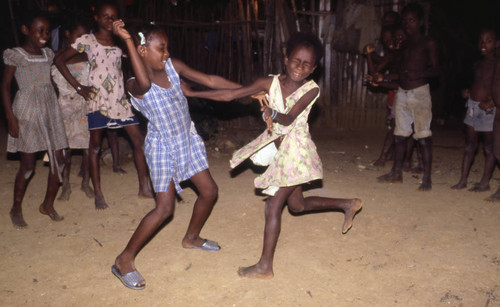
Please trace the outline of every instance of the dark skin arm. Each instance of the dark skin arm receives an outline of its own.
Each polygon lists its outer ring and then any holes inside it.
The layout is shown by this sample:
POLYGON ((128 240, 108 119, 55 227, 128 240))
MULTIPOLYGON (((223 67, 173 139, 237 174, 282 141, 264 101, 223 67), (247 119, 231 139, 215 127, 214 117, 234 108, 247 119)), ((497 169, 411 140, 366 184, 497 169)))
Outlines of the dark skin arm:
POLYGON ((73 76, 70 72, 66 65, 67 61, 78 54, 78 51, 73 48, 69 46, 60 52, 54 59, 54 63, 65 79, 74 87, 78 94, 82 96, 87 100, 91 98, 91 94, 93 93, 93 88, 88 86, 81 85, 73 76), (80 90, 77 88, 80 87, 80 90))
POLYGON ((121 20, 117 20, 113 22, 113 30, 114 34, 121 38, 124 42, 127 48, 128 52, 129 59, 133 70, 135 78, 130 80, 126 83, 126 87, 127 91, 131 93, 135 97, 140 97, 144 94, 150 89, 151 85, 151 81, 148 75, 145 67, 138 53, 144 51, 145 46, 141 46, 135 47, 133 40, 130 34, 124 27, 124 22, 121 20))
POLYGON ((219 76, 215 75, 209 75, 191 68, 183 62, 177 59, 172 58, 172 63, 174 67, 178 74, 194 82, 205 86, 214 89, 234 89, 239 88, 242 86, 239 84, 231 81, 219 76))
MULTIPOLYGON (((186 96, 210 99, 224 101, 229 101, 251 95, 263 91, 268 91, 272 82, 272 77, 258 78, 253 84, 232 90, 197 91, 193 91, 187 86, 183 86, 183 91, 186 96)), ((319 90, 320 89, 316 88, 311 90, 302 97, 287 114, 282 113, 278 113, 273 121, 286 126, 290 125, 296 118, 318 94, 319 90)), ((265 114, 266 119, 272 115, 272 109, 264 105, 261 109, 265 114)))
POLYGON ((5 67, 1 85, 1 95, 4 109, 6 117, 8 124, 8 132, 12 137, 17 138, 19 135, 19 126, 17 118, 13 115, 11 96, 11 86, 15 71, 16 71, 16 66, 6 65, 5 67))

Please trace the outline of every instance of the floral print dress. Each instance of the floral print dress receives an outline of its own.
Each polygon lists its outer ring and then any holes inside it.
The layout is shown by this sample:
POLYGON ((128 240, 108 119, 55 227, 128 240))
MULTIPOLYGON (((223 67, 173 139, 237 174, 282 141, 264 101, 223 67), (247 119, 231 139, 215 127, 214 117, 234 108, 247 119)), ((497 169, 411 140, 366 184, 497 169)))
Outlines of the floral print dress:
MULTIPOLYGON (((322 179, 323 175, 322 164, 317 152, 317 148, 312 140, 309 132, 308 117, 312 107, 319 96, 319 93, 302 112, 298 115, 293 123, 288 126, 284 126, 277 123, 273 123, 272 133, 265 131, 259 136, 251 142, 234 153, 230 162, 231 169, 235 167, 248 158, 254 159, 257 153, 278 138, 282 137, 281 144, 272 158, 267 170, 254 180, 255 188, 264 189, 263 193, 273 196, 280 187, 286 187, 298 185, 318 179, 322 179)), ((283 99, 279 79, 279 75, 275 75, 270 89, 268 98, 270 107, 281 113, 288 113, 301 97, 308 92, 319 86, 312 80, 307 82, 289 96, 283 99)))

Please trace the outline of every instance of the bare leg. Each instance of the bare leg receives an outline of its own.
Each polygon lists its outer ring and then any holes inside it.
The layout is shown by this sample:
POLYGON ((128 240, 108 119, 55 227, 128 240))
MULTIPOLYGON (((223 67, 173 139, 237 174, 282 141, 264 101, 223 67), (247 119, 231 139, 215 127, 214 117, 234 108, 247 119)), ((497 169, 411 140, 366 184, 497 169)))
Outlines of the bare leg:
MULTIPOLYGON (((58 171, 55 165, 56 161, 49 161, 53 166, 49 172, 47 188, 45 198, 43 202, 39 207, 39 212, 42 214, 47 215, 54 221, 59 221, 63 220, 63 217, 59 215, 53 207, 55 198, 57 194, 60 184, 58 171), (54 170, 52 173, 52 169, 54 170)), ((62 150, 58 150, 54 152, 54 156, 59 166, 64 167, 64 160, 62 150)), ((64 172, 64 169, 60 170, 64 172)))
MULTIPOLYGON (((497 161, 500 161, 500 112, 496 112, 493 128, 493 149, 494 155, 497 161)), ((484 200, 494 202, 500 201, 500 188, 498 188, 496 192, 484 200)), ((500 80, 499 76, 495 76, 494 80, 496 85, 500 84, 500 80)), ((500 70, 496 73, 500 75, 500 70)), ((496 101, 495 102, 498 106, 499 102, 496 101)))
POLYGON ((14 227, 21 228, 27 227, 27 224, 24 219, 22 213, 22 201, 24 197, 26 190, 27 185, 34 171, 35 163, 35 153, 28 153, 20 152, 20 167, 16 175, 14 189, 14 198, 12 207, 10 211, 10 217, 14 227))
POLYGON ((403 162, 405 155, 407 138, 400 136, 395 136, 395 147, 396 151, 395 160, 392 168, 390 172, 384 175, 377 177, 379 182, 398 183, 402 183, 402 172, 403 162))
POLYGON ((116 131, 112 129, 107 129, 108 146, 110 147, 113 163, 113 170, 115 173, 124 174, 127 172, 121 168, 120 163, 119 148, 118 135, 117 131, 116 131))
POLYGON ((153 198, 154 196, 153 192, 149 184, 149 179, 147 167, 144 154, 144 136, 139 127, 139 125, 131 125, 125 127, 125 130, 129 136, 133 144, 134 160, 138 175, 139 185, 139 191, 138 195, 142 198, 153 198))
POLYGON ((430 137, 426 137, 428 138, 418 139, 419 144, 422 148, 422 155, 424 166, 424 172, 422 180, 422 183, 418 189, 418 190, 423 191, 427 191, 432 189, 431 173, 432 159, 432 142, 430 137))
POLYGON ((71 192, 71 186, 69 180, 71 165, 71 149, 66 149, 68 150, 64 150, 64 166, 63 173, 62 178, 63 176, 62 188, 61 192, 58 198, 56 199, 61 200, 65 200, 65 201, 69 200, 69 199, 71 192))
POLYGON ((484 168, 483 175, 480 182, 474 185, 469 191, 475 191, 473 192, 482 191, 487 191, 490 189, 489 182, 493 173, 495 166, 495 158, 493 152, 493 132, 483 132, 483 143, 485 159, 485 164, 484 168))
POLYGON ((274 276, 273 269, 273 263, 274 255, 281 227, 281 220, 282 210, 285 202, 296 188, 300 187, 295 186, 293 187, 283 187, 278 190, 274 196, 270 197, 266 200, 265 211, 265 223, 263 249, 262 252, 261 257, 258 263, 252 266, 246 267, 239 267, 238 274, 243 277, 258 278, 271 278, 274 276))
POLYGON ((217 198, 218 194, 218 188, 208 169, 206 169, 196 174, 190 178, 191 182, 195 185, 199 193, 198 197, 194 204, 192 216, 186 233, 182 241, 182 246, 185 248, 200 247, 205 241, 205 239, 200 238, 199 234, 210 214, 217 198))
POLYGON ((87 197, 92 198, 94 197, 94 192, 90 186, 90 166, 89 155, 89 151, 90 150, 87 149, 83 150, 82 159, 81 170, 83 170, 82 175, 81 190, 84 191, 87 197))
POLYGON ((384 139, 384 142, 382 150, 380 155, 378 159, 372 164, 375 166, 384 166, 386 161, 388 160, 391 154, 391 150, 393 150, 394 137, 393 130, 389 130, 391 131, 388 131, 384 139))
POLYGON ((356 198, 352 199, 343 199, 320 197, 314 196, 303 198, 302 189, 300 185, 288 199, 288 206, 291 211, 297 213, 325 210, 342 210, 344 213, 344 221, 342 229, 343 234, 347 233, 352 226, 353 219, 355 215, 362 207, 362 201, 356 198))
POLYGON ((465 188, 467 185, 467 180, 470 170, 478 144, 478 133, 470 126, 466 124, 466 143, 464 153, 461 173, 461 177, 459 182, 455 185, 450 188, 459 190, 465 188))
POLYGON ((407 172, 411 170, 412 166, 413 157, 413 153, 415 149, 416 145, 416 143, 412 136, 407 139, 407 146, 404 159, 403 166, 403 171, 407 172))
POLYGON ((90 131, 89 150, 90 172, 90 176, 93 184, 95 196, 95 206, 96 210, 103 210, 109 207, 105 201, 101 188, 100 178, 99 157, 101 146, 102 137, 103 129, 95 129, 90 131))
POLYGON ((128 273, 135 270, 135 266, 134 264, 136 256, 145 243, 168 217, 172 215, 174 211, 175 195, 175 187, 173 181, 171 181, 167 192, 157 192, 155 199, 155 208, 146 215, 141 221, 139 225, 130 239, 125 249, 116 257, 115 264, 122 274, 128 273))

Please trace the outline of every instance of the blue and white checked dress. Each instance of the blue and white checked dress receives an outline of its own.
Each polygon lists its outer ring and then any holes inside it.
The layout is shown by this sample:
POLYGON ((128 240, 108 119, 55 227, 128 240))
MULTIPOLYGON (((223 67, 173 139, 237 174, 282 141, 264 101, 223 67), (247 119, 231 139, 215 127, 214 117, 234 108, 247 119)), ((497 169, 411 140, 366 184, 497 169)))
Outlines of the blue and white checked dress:
POLYGON ((199 172, 208 168, 208 162, 203 141, 197 132, 190 116, 187 100, 181 90, 179 77, 172 64, 169 58, 164 66, 171 84, 170 88, 165 89, 153 83, 149 91, 143 95, 143 99, 131 98, 134 107, 139 111, 149 120, 147 133, 145 141, 145 154, 155 192, 166 192, 170 182, 173 178, 177 193, 182 193, 180 182, 188 179, 199 172))

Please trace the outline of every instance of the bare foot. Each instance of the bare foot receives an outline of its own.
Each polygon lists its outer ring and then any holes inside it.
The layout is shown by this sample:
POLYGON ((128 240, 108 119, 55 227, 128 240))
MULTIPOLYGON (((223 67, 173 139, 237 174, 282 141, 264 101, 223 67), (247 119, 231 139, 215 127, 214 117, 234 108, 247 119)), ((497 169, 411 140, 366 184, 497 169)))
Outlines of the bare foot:
POLYGON ((94 198, 95 195, 93 189, 89 186, 88 182, 87 184, 82 183, 81 188, 81 190, 85 193, 88 198, 94 198))
POLYGON ((240 277, 255 278, 266 279, 270 279, 274 277, 274 274, 272 270, 264 270, 259 268, 257 264, 249 267, 240 267, 238 270, 238 274, 240 277))
POLYGON ((410 172, 412 173, 419 174, 424 172, 422 171, 424 171, 422 166, 416 166, 418 167, 411 168, 410 172))
POLYGON ((403 175, 394 173, 392 171, 384 175, 377 177, 377 179, 379 182, 388 183, 402 183, 402 176, 403 175))
POLYGON ((149 189, 144 190, 146 191, 139 191, 138 196, 140 198, 148 199, 150 198, 154 198, 154 193, 149 189))
POLYGON ((485 184, 477 183, 471 188, 467 191, 475 192, 479 192, 488 191, 490 190, 490 188, 489 184, 483 185, 485 184))
POLYGON ((71 188, 70 184, 66 184, 68 185, 63 185, 62 188, 61 192, 57 200, 68 201, 70 197, 71 192, 71 188))
POLYGON ((41 214, 49 216, 53 221, 61 221, 65 218, 59 215, 53 208, 46 210, 48 209, 44 208, 43 204, 39 206, 39 211, 41 214))
POLYGON ((418 190, 421 191, 430 191, 432 188, 432 183, 429 181, 423 181, 421 185, 419 186, 418 190))
POLYGON ((343 234, 347 233, 352 226, 353 220, 353 219, 356 214, 362 207, 362 202, 361 200, 356 198, 352 200, 351 204, 344 211, 344 222, 343 226, 342 231, 343 234))
POLYGON ((500 200, 500 187, 496 192, 484 200, 491 202, 499 202, 500 200))
POLYGON ((122 174, 126 174, 127 172, 120 167, 122 166, 117 165, 119 166, 113 166, 113 172, 115 173, 122 174))
POLYGON ((385 165, 385 163, 384 159, 379 158, 379 159, 374 162, 373 165, 374 166, 381 166, 381 167, 385 165))
POLYGON ((460 182, 450 188, 452 189, 459 190, 464 189, 467 185, 467 183, 465 182, 460 181, 460 182))
POLYGON ((100 197, 102 198, 95 198, 95 209, 98 210, 104 210, 108 208, 110 208, 109 207, 106 202, 105 203, 104 197, 100 197))
POLYGON ((15 228, 21 228, 19 229, 25 228, 28 226, 23 217, 22 212, 20 212, 16 213, 11 210, 10 212, 10 216, 12 223, 15 228))

